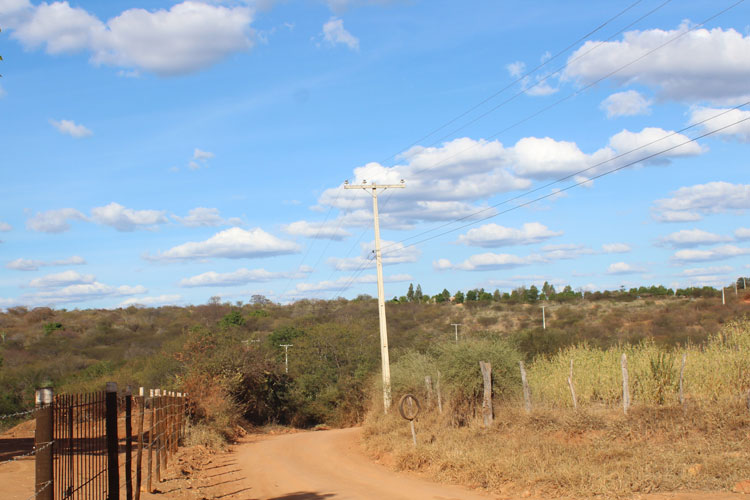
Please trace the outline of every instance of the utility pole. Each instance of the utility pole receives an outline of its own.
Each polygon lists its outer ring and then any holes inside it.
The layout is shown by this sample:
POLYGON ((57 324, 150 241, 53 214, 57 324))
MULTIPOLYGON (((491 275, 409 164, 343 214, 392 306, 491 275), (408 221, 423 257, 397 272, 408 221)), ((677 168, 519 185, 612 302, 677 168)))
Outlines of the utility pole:
POLYGON ((379 322, 381 346, 381 354, 383 389, 384 403, 384 411, 387 413, 391 405, 391 390, 390 373, 386 319, 381 253, 378 208, 377 198, 378 194, 378 189, 383 190, 390 188, 402 188, 406 187, 403 179, 400 184, 390 185, 378 185, 374 182, 368 185, 364 179, 361 185, 350 185, 345 181, 344 189, 362 189, 370 191, 373 201, 374 226, 375 238, 375 249, 377 276, 378 300, 379 322))
POLYGON ((546 330, 546 323, 545 310, 545 306, 542 306, 542 313, 543 325, 543 329, 546 330))
POLYGON ((291 344, 283 344, 279 346, 286 348, 285 349, 285 373, 288 374, 288 348, 294 346, 291 344))
POLYGON ((460 326, 463 324, 451 324, 451 326, 454 326, 455 330, 455 339, 456 345, 458 342, 458 326, 460 326))

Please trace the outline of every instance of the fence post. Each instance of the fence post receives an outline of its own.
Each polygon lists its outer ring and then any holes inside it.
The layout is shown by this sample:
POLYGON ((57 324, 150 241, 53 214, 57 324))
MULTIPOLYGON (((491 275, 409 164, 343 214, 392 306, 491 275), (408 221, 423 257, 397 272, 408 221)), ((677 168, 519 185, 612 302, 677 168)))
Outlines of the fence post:
POLYGON ((162 445, 163 441, 162 430, 162 413, 161 409, 162 399, 160 392, 160 389, 155 389, 154 408, 155 406, 155 427, 154 425, 155 433, 154 445, 155 447, 155 477, 157 484, 161 482, 162 445))
POLYGON ((105 391, 106 417, 106 422, 105 426, 106 430, 107 449, 108 489, 108 500, 119 500, 119 475, 118 452, 118 444, 119 446, 117 423, 117 384, 114 382, 107 382, 105 391))
POLYGON ((493 420, 492 396, 491 365, 489 362, 479 361, 480 369, 482 373, 484 390, 483 395, 482 411, 483 413, 483 422, 485 427, 490 427, 493 420))
POLYGON ((133 500, 132 469, 132 391, 130 386, 127 386, 125 393, 125 429, 126 437, 125 474, 126 496, 127 500, 133 500))
POLYGON ((153 453, 154 444, 155 422, 155 411, 154 390, 150 388, 149 394, 150 410, 150 424, 148 436, 148 445, 147 468, 147 491, 152 493, 152 475, 153 453))
POLYGON ((139 392, 140 394, 136 400, 139 408, 138 433, 138 438, 136 460, 136 478, 134 498, 136 500, 140 500, 140 496, 142 479, 142 461, 143 441, 143 437, 145 413, 145 400, 143 387, 141 387, 139 392))
POLYGON ((621 357, 622 382, 623 386, 623 410, 626 415, 630 405, 630 400, 629 381, 627 363, 627 357, 624 352, 621 357))
POLYGON ((570 371, 568 379, 568 383, 570 390, 572 398, 574 409, 578 408, 577 407, 577 401, 573 380, 573 366, 574 362, 572 358, 571 357, 570 364, 570 371))
POLYGON ((526 413, 531 413, 531 402, 529 386, 527 380, 527 376, 523 361, 519 361, 519 364, 522 382, 523 388, 523 393, 526 413))
POLYGON ((684 406, 683 377, 686 362, 686 358, 687 354, 684 352, 682 359, 681 367, 680 371, 679 388, 679 401, 681 406, 684 406))
POLYGON ((436 392, 439 412, 441 415, 443 410, 442 405, 442 400, 440 384, 440 380, 441 376, 439 371, 437 371, 436 390, 436 392))
POLYGON ((54 487, 53 476, 53 406, 53 388, 43 388, 36 391, 35 397, 37 410, 36 415, 35 446, 35 485, 36 499, 41 500, 53 500, 54 487))

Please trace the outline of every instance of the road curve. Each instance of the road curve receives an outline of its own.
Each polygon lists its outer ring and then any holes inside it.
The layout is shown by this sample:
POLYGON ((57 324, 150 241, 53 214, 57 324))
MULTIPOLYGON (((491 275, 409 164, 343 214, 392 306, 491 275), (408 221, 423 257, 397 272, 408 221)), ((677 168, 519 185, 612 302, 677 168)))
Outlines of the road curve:
POLYGON ((289 499, 310 500, 327 499, 386 500, 414 499, 435 500, 487 500, 493 497, 460 487, 437 484, 404 474, 396 473, 369 460, 360 449, 361 428, 346 429, 289 434, 273 436, 239 446, 236 452, 237 467, 241 468, 250 498, 260 500, 289 499))

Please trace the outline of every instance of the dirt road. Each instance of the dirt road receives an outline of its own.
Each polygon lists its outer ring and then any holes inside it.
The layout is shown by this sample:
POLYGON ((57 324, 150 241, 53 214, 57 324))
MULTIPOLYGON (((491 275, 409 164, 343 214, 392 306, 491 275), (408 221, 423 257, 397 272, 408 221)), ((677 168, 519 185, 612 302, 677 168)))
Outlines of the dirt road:
MULTIPOLYGON (((410 476, 394 473, 383 466, 373 463, 363 455, 360 446, 361 428, 290 434, 265 438, 239 446, 235 452, 236 468, 242 471, 244 491, 235 498, 267 500, 276 499, 314 500, 328 498, 343 499, 382 500, 386 499, 485 500, 493 498, 467 489, 453 486, 439 485, 410 476)), ((241 486, 235 482, 235 488, 241 486)))

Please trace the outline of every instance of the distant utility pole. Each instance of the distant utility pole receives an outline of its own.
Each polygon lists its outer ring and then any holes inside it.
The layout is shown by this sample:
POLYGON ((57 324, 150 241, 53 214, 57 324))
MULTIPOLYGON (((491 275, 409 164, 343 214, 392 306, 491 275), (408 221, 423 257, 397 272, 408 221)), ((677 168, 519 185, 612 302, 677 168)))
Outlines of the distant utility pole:
POLYGON ((344 189, 360 189, 369 190, 373 200, 376 266, 377 272, 378 304, 381 348, 382 377, 383 383, 384 411, 387 413, 391 405, 391 389, 388 344, 384 293, 380 239, 378 207, 377 199, 378 193, 378 189, 383 190, 390 188, 402 188, 406 187, 403 179, 400 184, 390 185, 377 185, 376 182, 368 185, 365 180, 359 185, 349 185, 346 180, 344 189))
POLYGON ((283 344, 279 346, 286 348, 285 349, 285 373, 289 374, 288 373, 288 348, 294 346, 291 344, 283 344))
POLYGON ((455 330, 455 342, 458 343, 458 326, 460 326, 463 324, 451 324, 451 326, 454 326, 455 330))

